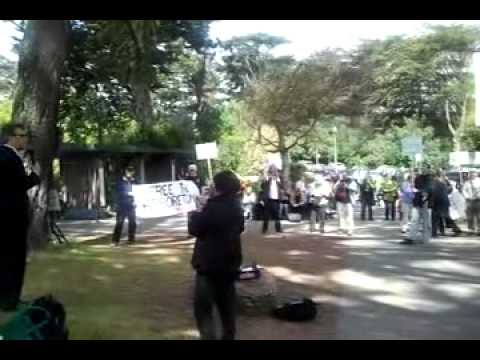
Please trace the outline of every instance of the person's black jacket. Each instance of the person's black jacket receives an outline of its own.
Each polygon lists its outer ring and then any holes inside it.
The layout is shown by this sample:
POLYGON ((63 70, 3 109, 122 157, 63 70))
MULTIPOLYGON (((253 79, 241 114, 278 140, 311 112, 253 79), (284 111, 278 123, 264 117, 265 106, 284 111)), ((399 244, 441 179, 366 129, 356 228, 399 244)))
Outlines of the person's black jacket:
POLYGON ((210 198, 204 208, 201 212, 194 212, 190 218, 188 229, 189 234, 197 237, 192 258, 192 266, 199 274, 222 277, 227 276, 236 276, 242 261, 241 238, 241 234, 244 230, 244 216, 239 196, 235 195, 221 195, 216 197, 210 198))
POLYGON ((117 202, 119 210, 124 211, 128 211, 134 208, 134 199, 132 195, 128 194, 132 192, 133 184, 137 184, 136 183, 135 179, 129 179, 124 176, 119 179, 117 183, 117 202))
POLYGON ((6 226, 19 226, 24 223, 28 225, 29 201, 27 191, 40 183, 40 178, 33 172, 29 175, 26 174, 23 162, 11 148, 4 146, 0 146, 0 218, 4 221, 6 226), (10 223, 8 219, 14 219, 16 224, 10 223))
MULTIPOLYGON (((267 179, 262 181, 261 185, 260 196, 259 200, 262 201, 266 201, 269 199, 270 191, 270 187, 272 179, 273 178, 269 178, 267 179)), ((282 201, 286 194, 284 187, 284 185, 280 177, 277 181, 279 200, 282 201)))
POLYGON ((433 181, 432 196, 432 206, 433 210, 440 211, 438 212, 448 213, 449 208, 450 204, 448 194, 448 186, 443 182, 437 179, 433 181))
POLYGON ((422 207, 425 202, 427 202, 429 208, 432 208, 433 202, 433 198, 432 194, 433 190, 433 180, 431 175, 421 174, 423 175, 417 175, 414 180, 414 186, 417 190, 414 195, 413 204, 414 207, 422 207))
POLYGON ((360 197, 361 201, 366 203, 372 207, 375 203, 375 188, 372 184, 372 183, 365 180, 360 184, 360 197))

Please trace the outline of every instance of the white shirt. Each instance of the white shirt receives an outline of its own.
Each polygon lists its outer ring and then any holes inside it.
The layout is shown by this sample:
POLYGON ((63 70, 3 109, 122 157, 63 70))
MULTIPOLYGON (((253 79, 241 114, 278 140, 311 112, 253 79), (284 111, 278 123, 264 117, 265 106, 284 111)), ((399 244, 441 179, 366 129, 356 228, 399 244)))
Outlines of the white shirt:
POLYGON ((279 200, 279 191, 277 182, 278 178, 270 178, 270 184, 269 199, 275 200, 279 200))
POLYGON ((467 181, 464 186, 463 190, 463 194, 466 200, 480 199, 480 178, 476 177, 475 179, 467 181))
POLYGON ((309 189, 311 196, 320 198, 319 203, 319 205, 324 206, 322 205, 327 205, 329 202, 327 198, 331 195, 332 191, 331 186, 328 182, 315 182, 315 183, 311 185, 310 189, 309 189))

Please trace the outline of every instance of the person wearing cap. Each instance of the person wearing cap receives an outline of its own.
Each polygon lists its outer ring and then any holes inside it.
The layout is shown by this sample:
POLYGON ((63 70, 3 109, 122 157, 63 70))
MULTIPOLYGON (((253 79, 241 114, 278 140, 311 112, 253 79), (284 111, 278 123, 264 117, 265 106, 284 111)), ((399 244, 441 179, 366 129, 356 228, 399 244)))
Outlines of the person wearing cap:
POLYGON ((137 183, 134 176, 135 170, 133 166, 128 166, 125 170, 123 175, 119 180, 116 187, 117 197, 117 210, 116 223, 112 239, 112 245, 117 246, 119 245, 120 240, 123 230, 125 219, 128 219, 128 243, 132 245, 135 241, 136 231, 136 216, 134 198, 132 192, 133 185, 137 183))
POLYGON ((240 189, 240 181, 232 171, 224 171, 215 175, 213 179, 213 193, 202 210, 193 212, 188 225, 188 232, 196 238, 191 264, 196 272, 194 295, 194 315, 202 340, 216 340, 215 322, 213 316, 213 306, 217 307, 222 326, 222 340, 234 340, 236 331, 236 298, 235 283, 242 261, 241 234, 244 230, 244 214, 241 202, 240 189))

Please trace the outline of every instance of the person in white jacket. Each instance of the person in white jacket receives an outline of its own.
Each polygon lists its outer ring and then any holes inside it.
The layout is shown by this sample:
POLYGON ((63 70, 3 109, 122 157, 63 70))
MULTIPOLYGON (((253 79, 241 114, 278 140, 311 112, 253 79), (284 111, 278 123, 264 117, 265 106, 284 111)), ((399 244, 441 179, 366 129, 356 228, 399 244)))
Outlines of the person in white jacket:
POLYGON ((478 235, 480 228, 480 173, 469 173, 469 179, 465 183, 463 187, 463 195, 466 201, 466 214, 468 226, 469 230, 474 230, 478 235))
POLYGON ((332 189, 330 184, 323 177, 317 179, 311 184, 309 186, 307 191, 308 193, 310 212, 310 232, 314 232, 317 223, 321 224, 320 225, 320 233, 325 233, 325 227, 326 213, 332 193, 332 189))
POLYGON ((354 225, 354 221, 353 198, 354 190, 350 187, 350 182, 346 175, 342 175, 341 179, 335 186, 334 192, 335 200, 337 207, 337 212, 339 220, 339 232, 345 232, 349 236, 353 236, 354 225))
POLYGON ((450 181, 452 186, 452 192, 449 196, 450 204, 449 212, 450 214, 450 218, 455 221, 465 219, 466 215, 466 200, 462 194, 457 188, 456 184, 452 181, 450 181))

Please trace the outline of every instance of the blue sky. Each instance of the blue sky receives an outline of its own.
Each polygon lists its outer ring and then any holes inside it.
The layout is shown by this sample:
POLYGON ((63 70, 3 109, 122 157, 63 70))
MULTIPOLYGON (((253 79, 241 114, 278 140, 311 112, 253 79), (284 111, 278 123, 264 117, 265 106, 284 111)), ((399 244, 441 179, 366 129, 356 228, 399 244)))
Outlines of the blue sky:
MULTIPOLYGON (((275 51, 277 55, 293 55, 299 58, 303 58, 316 51, 329 47, 337 47, 350 48, 356 45, 363 39, 380 39, 392 35, 413 35, 422 33, 424 24, 448 24, 459 23, 480 25, 480 20, 221 20, 212 24, 211 31, 211 38, 225 40, 235 36, 240 36, 252 33, 263 32, 284 37, 291 43, 278 47, 275 51)), ((12 37, 15 33, 13 25, 0 20, 0 53, 10 59, 15 60, 17 56, 11 51, 13 43, 12 37)))

